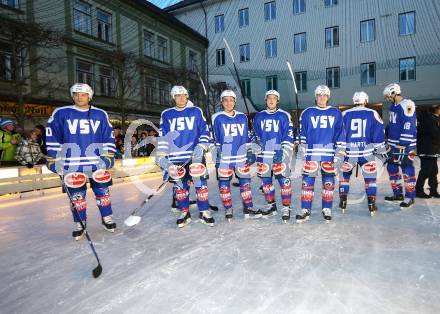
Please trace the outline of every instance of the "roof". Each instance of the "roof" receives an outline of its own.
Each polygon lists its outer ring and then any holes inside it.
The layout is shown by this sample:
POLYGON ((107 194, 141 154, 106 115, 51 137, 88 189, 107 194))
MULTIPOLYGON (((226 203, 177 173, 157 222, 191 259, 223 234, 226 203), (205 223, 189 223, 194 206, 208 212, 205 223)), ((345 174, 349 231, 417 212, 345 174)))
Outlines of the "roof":
POLYGON ((184 0, 172 5, 165 8, 163 9, 168 12, 176 10, 196 3, 199 3, 204 0, 184 0))
MULTIPOLYGON (((143 8, 153 12, 153 13, 171 26, 176 27, 176 25, 179 29, 188 33, 195 38, 200 41, 206 46, 208 46, 209 42, 207 38, 202 35, 179 20, 171 14, 164 10, 163 10, 146 0, 130 0, 126 2, 143 8)), ((197 1, 192 1, 195 2, 197 1)))

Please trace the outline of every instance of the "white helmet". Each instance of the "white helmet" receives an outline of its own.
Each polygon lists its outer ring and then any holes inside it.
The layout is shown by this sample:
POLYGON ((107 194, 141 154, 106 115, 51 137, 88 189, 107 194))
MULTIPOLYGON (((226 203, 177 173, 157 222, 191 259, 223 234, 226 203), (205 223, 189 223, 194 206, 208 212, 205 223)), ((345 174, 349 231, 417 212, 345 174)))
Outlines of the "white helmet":
POLYGON ((394 94, 393 93, 396 95, 400 95, 401 94, 401 90, 400 86, 396 83, 392 83, 388 85, 387 85, 383 91, 384 98, 385 97, 390 97, 394 94))
POLYGON ((75 83, 70 89, 70 94, 73 99, 73 93, 86 93, 89 95, 89 99, 92 100, 93 96, 94 93, 92 89, 88 84, 84 83, 75 83))
POLYGON ((325 85, 318 85, 315 90, 315 97, 319 95, 327 95, 330 99, 331 94, 330 89, 325 85))
POLYGON ((235 101, 236 99, 236 95, 234 91, 230 90, 224 90, 221 94, 220 98, 221 98, 222 101, 224 97, 233 97, 235 101))
POLYGON ((362 91, 360 92, 355 92, 353 96, 353 104, 359 105, 363 105, 369 101, 369 98, 366 92, 362 91))
POLYGON ((171 98, 174 99, 176 95, 186 95, 188 98, 189 96, 188 92, 186 88, 182 86, 173 86, 170 92, 171 98))
POLYGON ((265 98, 266 100, 269 95, 273 95, 277 96, 279 102, 280 98, 280 95, 278 91, 274 90, 268 90, 265 94, 265 98))

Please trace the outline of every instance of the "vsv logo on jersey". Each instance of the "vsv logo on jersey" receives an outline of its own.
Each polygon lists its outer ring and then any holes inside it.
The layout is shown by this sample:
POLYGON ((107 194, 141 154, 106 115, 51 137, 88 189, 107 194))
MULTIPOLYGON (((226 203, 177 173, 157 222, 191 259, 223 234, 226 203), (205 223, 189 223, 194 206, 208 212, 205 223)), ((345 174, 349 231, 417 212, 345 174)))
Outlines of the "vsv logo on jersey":
POLYGON ((390 117, 390 123, 396 123, 397 119, 397 116, 395 112, 390 112, 389 115, 390 113, 389 119, 390 117))
POLYGON ((194 129, 195 117, 180 117, 169 120, 170 127, 170 131, 177 131, 192 130, 194 129))
POLYGON ((261 121, 261 128, 263 131, 270 132, 279 132, 279 121, 273 120, 265 120, 261 121))
POLYGON ((93 133, 97 133, 96 132, 100 124, 100 121, 96 121, 88 119, 75 119, 73 120, 67 119, 67 122, 69 130, 71 134, 77 134, 78 130, 78 125, 79 127, 79 133, 82 134, 90 134, 90 129, 92 129, 93 133))
POLYGON ((319 116, 313 117, 312 115, 311 119, 313 127, 314 128, 318 128, 318 126, 319 124, 320 128, 328 128, 328 127, 332 128, 334 124, 335 120, 335 117, 333 116, 319 116))
POLYGON ((239 135, 243 136, 244 134, 244 128, 245 128, 244 124, 222 124, 225 135, 226 136, 235 136, 239 135))

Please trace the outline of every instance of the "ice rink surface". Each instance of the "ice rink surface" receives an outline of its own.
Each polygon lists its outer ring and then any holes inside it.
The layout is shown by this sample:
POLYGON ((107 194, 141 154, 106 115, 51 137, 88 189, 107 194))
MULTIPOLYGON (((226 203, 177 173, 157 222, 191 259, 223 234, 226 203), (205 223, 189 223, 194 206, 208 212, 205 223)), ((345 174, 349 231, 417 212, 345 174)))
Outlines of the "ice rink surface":
MULTIPOLYGON (((139 225, 128 229, 122 222, 145 197, 132 182, 116 183, 111 189, 115 219, 118 225, 117 233, 111 234, 103 230, 93 196, 88 193, 88 228, 102 262, 104 273, 97 279, 93 279, 90 271, 97 265, 86 241, 75 242, 71 237, 72 223, 66 195, 56 188, 42 195, 26 195, 22 199, 0 200, 0 313, 11 313, 339 313, 440 313, 440 199, 416 200, 416 206, 402 212, 398 205, 384 203, 383 196, 392 192, 384 172, 378 183, 378 215, 369 217, 366 201, 349 206, 344 215, 337 208, 339 199, 336 192, 331 224, 325 223, 320 211, 320 179, 317 180, 314 204, 310 221, 300 225, 291 221, 287 224, 282 223, 280 215, 268 219, 244 220, 241 211, 238 188, 233 188, 233 199, 237 209, 232 223, 225 222, 215 180, 210 179, 210 202, 221 208, 214 216, 217 224, 211 228, 199 222, 197 209, 192 206, 193 222, 181 230, 174 225, 177 217, 170 209, 171 199, 170 185, 160 196, 155 196, 145 208, 145 216, 139 225)), ((362 195, 363 184, 360 177, 352 180, 352 198, 362 195)), ((264 204, 257 177, 253 181, 254 201, 258 204, 264 204)), ((300 179, 294 179, 293 208, 299 207, 300 179)), ((143 180, 145 184, 153 188, 161 183, 159 176, 143 180)))

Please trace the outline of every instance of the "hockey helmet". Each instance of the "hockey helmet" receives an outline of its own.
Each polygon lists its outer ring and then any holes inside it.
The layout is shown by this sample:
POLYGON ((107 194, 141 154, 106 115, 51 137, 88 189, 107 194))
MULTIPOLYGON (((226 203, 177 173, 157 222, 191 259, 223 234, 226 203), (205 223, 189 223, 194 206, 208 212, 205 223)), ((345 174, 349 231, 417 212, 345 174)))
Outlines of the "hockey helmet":
POLYGON ((270 95, 275 95, 278 99, 279 102, 280 100, 280 95, 278 91, 274 90, 268 90, 265 94, 265 98, 267 101, 267 97, 270 95))
POLYGON ((89 95, 89 99, 92 100, 94 93, 92 89, 88 84, 84 83, 75 83, 70 89, 70 94, 73 99, 73 93, 85 93, 89 95))
POLYGON ((222 101, 224 97, 233 97, 236 102, 236 95, 234 91, 230 90, 224 90, 221 94, 221 96, 220 97, 222 101))
POLYGON ((353 96, 353 104, 360 105, 364 105, 364 104, 369 102, 369 97, 366 92, 362 91, 358 92, 355 92, 353 96))
POLYGON ((315 93, 314 91, 315 97, 319 95, 327 95, 330 99, 331 93, 329 87, 325 85, 318 85, 315 89, 315 93))
POLYGON ((390 97, 394 95, 399 95, 401 94, 401 90, 400 86, 396 83, 391 83, 384 88, 383 93, 384 97, 390 97))
POLYGON ((182 86, 173 86, 170 92, 171 98, 174 99, 176 95, 186 95, 188 98, 189 96, 188 92, 186 88, 182 86))

